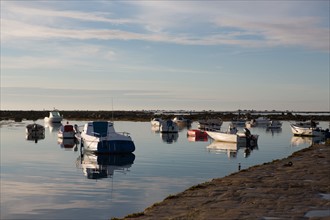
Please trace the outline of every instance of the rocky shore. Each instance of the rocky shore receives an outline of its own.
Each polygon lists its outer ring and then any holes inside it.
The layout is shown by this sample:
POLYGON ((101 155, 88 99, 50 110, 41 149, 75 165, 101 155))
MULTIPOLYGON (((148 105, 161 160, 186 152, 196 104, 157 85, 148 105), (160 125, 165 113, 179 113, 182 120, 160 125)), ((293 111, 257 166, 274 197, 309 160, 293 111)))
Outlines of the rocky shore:
MULTIPOLYGON (((123 120, 132 121, 150 121, 154 117, 159 117, 163 119, 171 119, 178 114, 184 114, 184 117, 193 121, 196 120, 210 118, 220 118, 225 121, 229 121, 236 117, 239 113, 242 118, 250 119, 265 116, 272 120, 283 120, 281 121, 289 120, 302 121, 306 120, 325 121, 330 121, 330 113, 324 112, 274 112, 270 111, 264 112, 254 112, 253 115, 250 113, 242 113, 237 111, 221 112, 211 111, 175 112, 157 113, 157 115, 151 111, 91 111, 76 110, 72 111, 59 111, 64 118, 68 120, 106 120, 125 121, 123 120)), ((44 117, 48 117, 50 110, 38 111, 33 110, 29 111, 0 110, 0 120, 15 120, 15 121, 44 119, 44 117)))
POLYGON ((179 194, 169 196, 161 202, 153 205, 142 212, 129 215, 122 219, 130 220, 179 219, 206 219, 210 220, 215 219, 287 219, 330 219, 330 144, 328 140, 325 144, 319 145, 315 145, 297 152, 287 158, 281 160, 277 160, 240 171, 231 175, 194 186, 179 194))

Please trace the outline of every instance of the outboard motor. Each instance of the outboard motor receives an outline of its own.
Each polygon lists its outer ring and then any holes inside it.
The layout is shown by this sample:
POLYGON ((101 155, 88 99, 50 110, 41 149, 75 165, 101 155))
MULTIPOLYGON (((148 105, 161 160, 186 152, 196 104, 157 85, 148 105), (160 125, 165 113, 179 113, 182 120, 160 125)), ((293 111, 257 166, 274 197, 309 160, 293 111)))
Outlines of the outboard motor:
POLYGON ((251 132, 246 128, 244 128, 244 130, 246 138, 246 146, 247 148, 250 147, 250 143, 251 137, 252 139, 251 132))
POLYGON ((251 136, 251 132, 246 128, 244 128, 244 130, 246 137, 250 138, 251 136))

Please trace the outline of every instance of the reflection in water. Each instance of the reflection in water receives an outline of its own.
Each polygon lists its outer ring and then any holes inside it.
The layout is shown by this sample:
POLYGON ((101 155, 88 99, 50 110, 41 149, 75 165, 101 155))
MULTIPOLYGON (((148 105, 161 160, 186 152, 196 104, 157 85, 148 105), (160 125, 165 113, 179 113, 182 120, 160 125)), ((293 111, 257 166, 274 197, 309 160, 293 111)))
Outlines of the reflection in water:
POLYGON ((64 139, 62 138, 58 138, 57 142, 60 147, 65 150, 72 151, 70 150, 76 151, 78 150, 78 146, 79 142, 78 139, 74 138, 68 138, 64 139))
POLYGON ((151 126, 151 130, 155 133, 159 133, 160 131, 160 126, 151 126))
POLYGON ((26 140, 30 141, 34 141, 36 143, 40 140, 46 139, 45 138, 45 134, 43 133, 28 133, 30 134, 26 134, 26 140))
POLYGON ((169 144, 173 144, 172 143, 177 141, 178 139, 178 135, 179 137, 178 133, 160 133, 161 139, 162 137, 163 142, 165 142, 169 144))
POLYGON ((57 123, 45 122, 45 128, 49 128, 50 133, 57 133, 62 125, 62 123, 57 123))
POLYGON ((208 141, 208 136, 188 136, 187 139, 189 142, 196 142, 201 141, 199 142, 204 142, 208 141))
POLYGON ((239 149, 244 149, 244 157, 248 157, 250 154, 254 149, 258 149, 258 147, 257 145, 253 146, 246 146, 246 144, 244 143, 233 143, 227 142, 214 141, 206 147, 208 148, 209 152, 220 153, 227 153, 228 158, 235 158, 237 157, 237 153, 239 149))
POLYGON ((186 128, 186 129, 190 129, 191 127, 191 123, 189 122, 178 122, 176 123, 179 129, 179 131, 180 131, 186 128))
POLYGON ((292 136, 291 141, 291 145, 294 146, 298 146, 303 144, 307 144, 310 145, 314 143, 318 143, 326 141, 324 140, 326 139, 321 137, 317 136, 319 137, 302 136, 292 136))
POLYGON ((89 179, 93 179, 108 178, 113 176, 115 171, 127 172, 133 163, 135 159, 135 155, 133 153, 125 154, 101 154, 97 155, 93 153, 89 152, 85 152, 77 158, 76 163, 77 168, 81 168, 85 176, 89 179))
POLYGON ((267 128, 266 131, 266 133, 271 133, 273 137, 275 133, 276 134, 282 133, 282 128, 267 128))

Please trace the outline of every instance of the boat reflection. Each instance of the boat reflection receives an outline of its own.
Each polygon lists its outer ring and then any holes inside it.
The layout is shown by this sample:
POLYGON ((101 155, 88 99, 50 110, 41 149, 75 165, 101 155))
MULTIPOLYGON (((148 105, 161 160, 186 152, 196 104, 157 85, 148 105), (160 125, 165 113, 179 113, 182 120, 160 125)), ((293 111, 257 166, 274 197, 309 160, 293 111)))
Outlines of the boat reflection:
POLYGON ((178 133, 160 133, 161 138, 163 141, 164 142, 170 144, 171 144, 177 141, 178 139, 178 135, 179 137, 178 133))
POLYGON ((128 172, 133 163, 135 159, 135 155, 133 153, 125 154, 95 154, 91 152, 85 152, 79 156, 76 161, 76 167, 82 169, 84 174, 88 179, 92 179, 111 178, 114 174, 115 171, 120 172, 124 172, 124 173, 128 172))
POLYGON ((311 145, 311 144, 320 143, 325 141, 325 138, 318 136, 313 137, 307 136, 292 136, 291 141, 291 146, 297 146, 306 144, 311 145))
POLYGON ((45 128, 48 128, 51 134, 52 133, 57 133, 62 125, 62 123, 55 123, 49 122, 45 122, 45 128))
POLYGON ((275 133, 276 134, 282 133, 282 128, 266 128, 266 133, 271 133, 271 134, 273 137, 275 133))
POLYGON ((36 143, 40 140, 46 139, 45 138, 45 134, 43 133, 28 133, 30 134, 26 134, 26 140, 30 141, 34 141, 36 143))
POLYGON ((187 136, 187 140, 190 142, 204 142, 208 141, 208 136, 187 136))
POLYGON ((76 151, 78 150, 78 146, 79 142, 76 138, 72 138, 68 139, 58 138, 57 142, 59 146, 63 149, 67 151, 76 151))
POLYGON ((155 133, 159 133, 160 131, 160 126, 151 126, 151 131, 153 131, 155 133))
POLYGON ((250 154, 254 149, 258 149, 258 146, 256 145, 247 147, 245 143, 236 143, 226 142, 214 141, 205 148, 207 148, 209 152, 218 153, 227 153, 228 158, 236 158, 238 153, 239 149, 244 149, 244 157, 248 157, 250 154))

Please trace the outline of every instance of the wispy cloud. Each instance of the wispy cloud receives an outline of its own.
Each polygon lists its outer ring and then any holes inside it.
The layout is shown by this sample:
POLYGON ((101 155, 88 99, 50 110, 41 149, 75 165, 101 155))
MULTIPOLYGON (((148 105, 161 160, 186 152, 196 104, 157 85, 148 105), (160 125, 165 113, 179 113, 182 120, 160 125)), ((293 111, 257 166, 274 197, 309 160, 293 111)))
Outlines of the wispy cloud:
POLYGON ((252 11, 253 6, 259 4, 244 5, 248 13, 236 15, 235 10, 243 12, 237 5, 212 2, 203 5, 198 2, 143 2, 139 1, 131 3, 137 7, 134 15, 136 19, 121 17, 108 18, 113 14, 108 12, 98 11, 88 13, 79 11, 44 8, 31 8, 14 5, 5 6, 2 18, 2 38, 6 41, 26 38, 40 40, 55 39, 89 40, 93 39, 102 40, 135 40, 186 45, 231 45, 247 47, 299 46, 324 51, 329 51, 329 28, 321 23, 323 18, 308 16, 292 16, 287 13, 280 12, 281 18, 276 14, 266 15, 260 10, 265 10, 265 7, 259 7, 252 11), (116 24, 116 26, 107 27, 101 24, 97 29, 83 22, 106 23, 116 24), (197 35, 196 31, 200 29, 202 25, 209 30, 197 35), (137 29, 131 31, 125 24, 136 25, 137 29), (62 18, 76 20, 71 23, 63 22, 62 18), (230 11, 236 16, 230 15, 230 11), (47 23, 42 20, 48 21, 52 21, 47 23), (253 12, 257 14, 248 14, 253 12))

